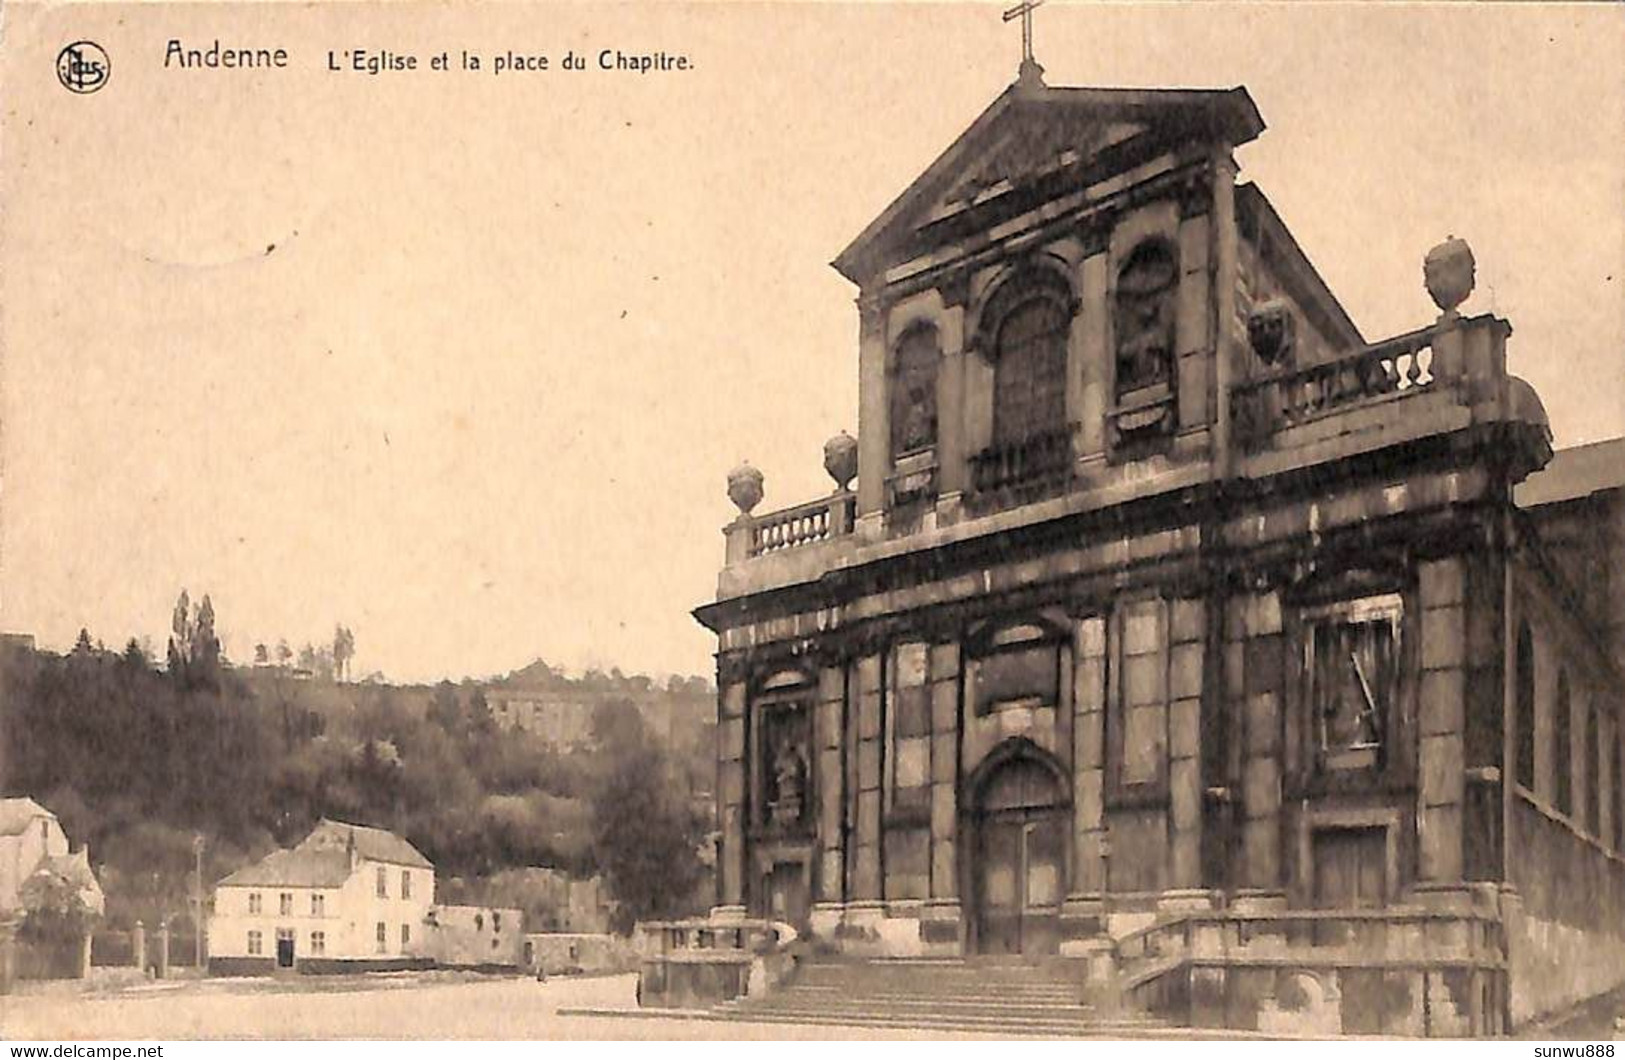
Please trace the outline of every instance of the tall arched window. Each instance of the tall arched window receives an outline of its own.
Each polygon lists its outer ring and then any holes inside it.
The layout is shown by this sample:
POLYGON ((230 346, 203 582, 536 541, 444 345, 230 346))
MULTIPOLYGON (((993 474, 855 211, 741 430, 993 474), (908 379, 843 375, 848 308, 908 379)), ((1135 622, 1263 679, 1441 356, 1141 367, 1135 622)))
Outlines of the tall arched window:
POLYGON ((908 330, 897 344, 893 361, 890 397, 891 448, 894 458, 933 448, 937 439, 937 372, 940 356, 936 330, 928 325, 919 325, 908 330))
POLYGON ((993 430, 995 444, 1015 443, 1037 435, 1064 430, 1066 423, 1065 393, 1068 332, 1071 314, 1067 304, 1053 292, 1040 288, 1013 306, 998 322, 995 343, 995 370, 993 430))
POLYGON ((1536 782, 1535 753, 1535 689, 1533 644, 1530 629, 1526 623, 1520 625, 1516 647, 1514 680, 1515 770, 1515 781, 1527 790, 1534 791, 1536 782))
POLYGON ((1574 812, 1572 779, 1573 756, 1571 700, 1567 672, 1559 672, 1553 708, 1553 742, 1554 805, 1559 812, 1566 815, 1574 812))

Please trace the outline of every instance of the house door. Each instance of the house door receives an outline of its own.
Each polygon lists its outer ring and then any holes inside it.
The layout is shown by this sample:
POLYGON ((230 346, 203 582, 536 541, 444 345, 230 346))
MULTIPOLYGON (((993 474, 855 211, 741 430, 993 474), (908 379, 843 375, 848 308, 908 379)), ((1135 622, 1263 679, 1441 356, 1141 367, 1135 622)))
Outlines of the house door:
POLYGON ((1317 829, 1313 835, 1313 880, 1314 900, 1317 907, 1342 909, 1379 908, 1386 904, 1387 850, 1387 830, 1378 828, 1317 829))
POLYGON ((294 935, 292 929, 277 929, 276 945, 277 967, 282 968, 290 968, 294 967, 295 951, 294 935))
POLYGON ((972 878, 976 949, 987 954, 1048 954, 1058 949, 1060 908, 1066 892, 1066 841, 1068 816, 1061 803, 1059 785, 1049 768, 1030 757, 1018 756, 1003 763, 987 778, 978 797, 972 878))

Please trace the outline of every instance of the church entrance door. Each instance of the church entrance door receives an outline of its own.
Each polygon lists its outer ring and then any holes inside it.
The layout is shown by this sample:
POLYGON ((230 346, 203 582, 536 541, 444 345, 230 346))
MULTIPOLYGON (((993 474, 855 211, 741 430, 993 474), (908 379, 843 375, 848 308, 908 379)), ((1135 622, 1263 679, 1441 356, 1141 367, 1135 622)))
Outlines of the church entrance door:
POLYGON ((1066 813, 1060 803, 1057 781, 1045 766, 1029 758, 1015 758, 999 767, 983 787, 976 820, 977 839, 973 877, 977 949, 984 954, 1053 954, 1058 948, 1060 907, 1066 891, 1065 869, 1066 813))

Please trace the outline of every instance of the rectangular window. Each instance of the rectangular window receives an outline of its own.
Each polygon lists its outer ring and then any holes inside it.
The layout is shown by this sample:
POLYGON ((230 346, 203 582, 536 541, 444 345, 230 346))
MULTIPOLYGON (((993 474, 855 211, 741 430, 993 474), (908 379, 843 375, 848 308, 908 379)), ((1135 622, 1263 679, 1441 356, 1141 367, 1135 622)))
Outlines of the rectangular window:
POLYGON ((1601 838, 1602 761, 1600 757, 1599 734, 1599 715, 1595 709, 1587 709, 1585 713, 1586 720, 1585 737, 1583 748, 1584 760, 1587 767, 1585 808, 1586 828, 1590 835, 1601 838))
POLYGON ((249 955, 261 955, 263 951, 263 939, 262 932, 258 930, 250 930, 247 934, 247 951, 249 955))
POLYGON ((402 899, 411 899, 411 875, 409 871, 403 869, 401 876, 400 890, 402 899))
POLYGON ((383 867, 378 867, 376 871, 376 896, 382 898, 387 896, 387 870, 383 867))
POLYGON ((411 939, 410 926, 403 923, 400 927, 400 945, 403 950, 409 946, 411 939))
POLYGON ((1305 674, 1308 729, 1316 770, 1322 773, 1381 768, 1397 694, 1401 601, 1397 595, 1389 594, 1312 609, 1305 616, 1305 674))
POLYGON ((258 915, 262 913, 262 895, 258 892, 251 892, 248 896, 248 913, 251 915, 258 915))
POLYGON ((310 940, 311 952, 313 956, 320 956, 325 955, 325 932, 318 930, 311 933, 310 940))
POLYGON ((293 895, 290 893, 281 893, 279 896, 279 909, 280 915, 285 916, 293 915, 293 895))
POLYGON ((493 910, 492 915, 492 926, 493 932, 500 932, 501 928, 501 912, 497 910, 493 910))
POLYGON ((387 946, 387 925, 383 922, 377 922, 376 927, 376 952, 381 953, 386 952, 387 946))
POLYGON ((314 917, 320 917, 325 915, 325 896, 319 893, 313 893, 310 900, 311 908, 311 915, 314 917))

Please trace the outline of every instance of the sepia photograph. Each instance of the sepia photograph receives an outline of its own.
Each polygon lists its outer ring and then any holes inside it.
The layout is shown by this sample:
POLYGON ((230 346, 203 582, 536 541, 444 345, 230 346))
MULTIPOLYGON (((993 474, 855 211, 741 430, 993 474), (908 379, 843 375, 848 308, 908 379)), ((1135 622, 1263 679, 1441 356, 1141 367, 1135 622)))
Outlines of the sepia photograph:
POLYGON ((1610 1057, 1625 1028, 1625 11, 1611 4, 943 2, 22 2, 0 4, 0 1033, 14 1057, 185 1057, 270 1043, 488 1042, 907 1042, 1097 1040, 1144 1052, 1367 1038, 1426 1051, 1514 1038, 1520 1055, 1610 1057))

